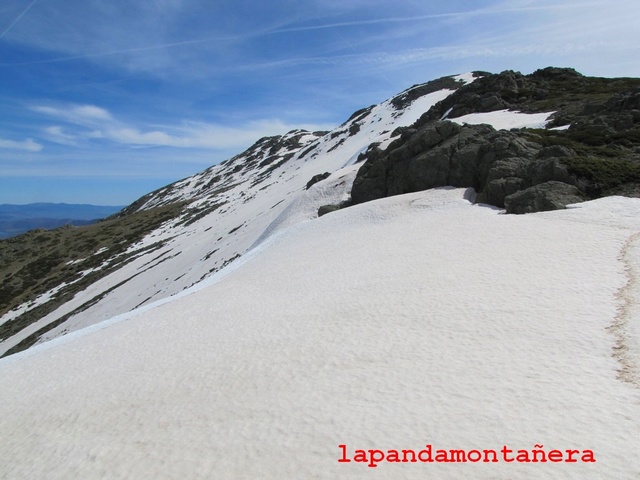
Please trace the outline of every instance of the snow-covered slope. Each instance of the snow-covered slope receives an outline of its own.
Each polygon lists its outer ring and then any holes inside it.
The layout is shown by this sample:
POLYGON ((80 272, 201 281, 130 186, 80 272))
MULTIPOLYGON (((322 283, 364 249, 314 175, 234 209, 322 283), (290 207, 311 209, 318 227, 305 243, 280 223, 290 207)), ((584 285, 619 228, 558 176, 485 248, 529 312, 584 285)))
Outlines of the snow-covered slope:
POLYGON ((628 480, 640 477, 640 392, 638 382, 638 307, 640 303, 640 199, 612 197, 581 204, 567 210, 518 216, 502 215, 499 209, 469 203, 470 192, 459 189, 438 189, 379 200, 348 208, 309 222, 292 221, 305 215, 306 202, 288 208, 284 220, 230 271, 216 273, 206 283, 161 306, 70 334, 0 361, 0 478, 221 479, 595 479, 628 480), (448 458, 468 457, 467 463, 424 462, 427 448, 448 458), (421 460, 394 463, 393 451, 413 450, 421 460), (493 462, 474 461, 487 450, 493 462))
POLYGON ((478 198, 515 214, 561 207, 584 199, 610 195, 640 196, 640 172, 638 168, 638 139, 640 135, 640 79, 609 79, 586 77, 572 69, 548 67, 526 75, 510 71, 494 74, 478 72, 443 78, 412 87, 382 103, 355 112, 344 124, 329 132, 292 131, 284 135, 259 139, 249 150, 193 176, 148 194, 127 208, 122 216, 89 228, 47 235, 35 233, 13 243, 0 243, 0 356, 8 355, 75 330, 167 299, 215 275, 286 228, 317 217, 318 206, 359 202, 440 185, 472 186, 480 192, 478 198), (306 189, 311 180, 328 173, 329 177, 306 189), (514 131, 497 133, 480 123, 514 131), (468 126, 459 127, 442 119, 468 126))
MULTIPOLYGON (((411 87, 394 98, 355 113, 347 122, 329 133, 297 130, 280 137, 263 138, 244 153, 191 177, 149 194, 128 208, 128 212, 149 210, 156 207, 184 202, 185 206, 182 214, 153 231, 122 253, 107 257, 101 265, 82 272, 76 277, 76 281, 97 270, 113 270, 40 319, 0 343, 0 355, 48 326, 57 325, 40 336, 40 341, 44 341, 176 294, 210 276, 246 252, 260 238, 266 238, 271 222, 283 223, 278 217, 292 203, 306 202, 308 207, 304 214, 308 218, 314 218, 325 194, 334 195, 339 190, 344 200, 348 197, 351 183, 344 180, 344 175, 352 175, 357 156, 375 142, 386 148, 396 127, 411 125, 433 105, 453 93, 451 88, 433 89, 425 85, 411 87), (335 173, 332 177, 313 187, 311 197, 305 190, 306 183, 315 175, 324 172, 335 173), (118 268, 112 267, 119 260, 118 268)), ((14 321, 27 312, 46 303, 74 285, 65 283, 8 312, 0 318, 0 324, 14 321)), ((455 88, 473 80, 473 75, 466 74, 451 78, 447 83, 455 88)), ((287 223, 303 220, 301 210, 297 208, 297 218, 288 218, 287 223)))

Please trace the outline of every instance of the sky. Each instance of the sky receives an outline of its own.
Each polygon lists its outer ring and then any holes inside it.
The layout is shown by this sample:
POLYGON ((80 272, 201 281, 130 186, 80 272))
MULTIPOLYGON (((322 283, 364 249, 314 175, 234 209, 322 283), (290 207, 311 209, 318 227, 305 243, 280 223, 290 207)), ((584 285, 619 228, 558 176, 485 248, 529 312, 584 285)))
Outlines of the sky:
POLYGON ((529 73, 549 65, 574 67, 583 74, 608 77, 640 75, 640 28, 640 3, 635 0, 472 0, 429 1, 425 0, 216 0, 158 0, 142 2, 130 0, 3 0, 0 6, 0 203, 60 202, 126 205, 148 192, 195 173, 242 152, 261 137, 283 134, 292 129, 327 130, 342 124, 355 110, 383 101, 410 86, 443 76, 478 70, 497 72, 509 69, 529 73))

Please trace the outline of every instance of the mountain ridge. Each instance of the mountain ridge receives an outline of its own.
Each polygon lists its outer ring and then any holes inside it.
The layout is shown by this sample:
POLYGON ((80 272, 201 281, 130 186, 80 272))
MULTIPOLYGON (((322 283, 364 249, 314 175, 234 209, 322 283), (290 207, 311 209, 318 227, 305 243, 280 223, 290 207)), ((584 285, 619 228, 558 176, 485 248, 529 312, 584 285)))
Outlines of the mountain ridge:
POLYGON ((509 71, 498 74, 478 72, 447 77, 411 87, 384 102, 354 112, 343 124, 329 132, 291 131, 283 135, 260 139, 244 152, 199 173, 145 195, 111 218, 94 226, 75 231, 32 234, 15 242, 0 242, 0 274, 5 278, 0 294, 0 354, 6 355, 176 294, 212 276, 274 234, 294 224, 316 218, 320 207, 327 205, 342 208, 366 200, 446 185, 475 188, 481 201, 503 208, 508 202, 514 213, 564 208, 565 204, 615 193, 637 195, 640 178, 636 178, 640 149, 638 102, 640 79, 589 80, 571 69, 548 68, 527 76, 509 71), (17 247, 19 242, 37 245, 35 259, 17 247), (326 172, 330 175, 307 188, 311 179, 326 172), (528 112, 510 111, 508 106, 528 107, 528 112), (539 85, 548 85, 546 97, 540 90, 539 85), (555 102, 563 102, 556 110, 548 109, 555 102), (574 85, 592 89, 583 94, 574 85), (461 178, 452 177, 452 166, 461 178), (595 129, 593 138, 585 134, 595 129))

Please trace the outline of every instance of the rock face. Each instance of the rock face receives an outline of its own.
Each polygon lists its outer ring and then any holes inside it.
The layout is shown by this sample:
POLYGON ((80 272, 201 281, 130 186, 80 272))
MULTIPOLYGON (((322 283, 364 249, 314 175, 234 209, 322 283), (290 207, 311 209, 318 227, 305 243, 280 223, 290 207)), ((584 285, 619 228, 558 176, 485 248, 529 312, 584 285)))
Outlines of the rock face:
POLYGON ((585 199, 577 187, 562 182, 554 181, 550 181, 522 190, 505 197, 504 202, 507 213, 512 213, 519 214, 562 209, 567 205, 584 201, 585 199))
POLYGON ((355 204, 387 196, 413 192, 441 186, 472 187, 481 193, 477 201, 503 207, 505 197, 536 184, 552 180, 573 182, 572 177, 554 155, 572 155, 570 151, 545 149, 540 145, 511 131, 498 131, 487 125, 461 125, 448 121, 430 123, 392 144, 384 155, 380 151, 369 153, 369 159, 358 173, 352 189, 352 199, 355 204))
POLYGON ((356 204, 384 197, 444 186, 473 187, 478 193, 477 201, 505 208, 508 213, 525 213, 563 208, 568 204, 612 194, 640 196, 640 79, 605 79, 585 77, 571 69, 547 68, 527 76, 509 71, 494 75, 489 74, 461 88, 429 110, 412 126, 395 132, 400 136, 383 151, 372 147, 365 154, 366 159, 353 184, 352 202, 356 204), (547 127, 564 126, 562 130, 537 129, 497 130, 488 125, 462 125, 441 119, 481 112, 489 112, 503 109, 535 112, 556 111, 547 127))

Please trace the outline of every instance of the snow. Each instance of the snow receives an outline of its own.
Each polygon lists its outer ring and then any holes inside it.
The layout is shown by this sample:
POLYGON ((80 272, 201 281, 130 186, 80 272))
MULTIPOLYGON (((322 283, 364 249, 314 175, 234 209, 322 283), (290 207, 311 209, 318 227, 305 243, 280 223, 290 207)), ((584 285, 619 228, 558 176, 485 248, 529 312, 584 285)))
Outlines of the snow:
POLYGON ((637 383, 640 257, 640 199, 612 197, 576 205, 567 210, 518 216, 506 215, 499 209, 469 203, 465 189, 440 189, 389 198, 344 209, 310 221, 305 213, 318 198, 340 198, 336 173, 304 193, 306 200, 286 210, 257 248, 216 281, 120 319, 49 342, 0 361, 1 478, 272 479, 294 478, 489 479, 631 479, 640 476, 640 391, 637 383), (427 443, 441 449, 534 449, 592 449, 596 463, 380 463, 375 469, 358 462, 338 463, 344 444, 352 456, 355 449, 423 449, 427 443), (627 356, 615 353, 622 344, 627 356))
POLYGON ((498 130, 502 129, 523 128, 545 128, 550 116, 555 112, 547 112, 531 114, 507 110, 498 110, 500 111, 478 113, 474 113, 453 118, 448 119, 459 124, 469 124, 473 125, 480 124, 489 124, 498 130))
POLYGON ((438 102, 443 100, 449 96, 454 91, 445 89, 422 96, 415 100, 410 107, 403 112, 402 119, 394 128, 401 126, 408 126, 414 123, 426 112, 434 105, 438 102))
POLYGON ((68 285, 67 283, 62 283, 49 291, 37 297, 31 301, 23 303, 11 310, 6 312, 4 315, 0 316, 0 325, 11 321, 23 314, 37 307, 46 303, 54 297, 57 293, 68 285))
POLYGON ((461 74, 453 77, 454 80, 458 81, 462 81, 466 84, 472 83, 478 77, 475 77, 473 72, 466 72, 468 73, 461 74))
MULTIPOLYGON (((296 214, 287 220, 287 224, 314 216, 327 195, 333 195, 334 188, 340 190, 336 202, 346 199, 350 183, 332 187, 321 194, 316 189, 313 202, 305 195, 304 186, 315 174, 336 171, 355 164, 359 154, 375 141, 384 149, 391 141, 392 132, 398 127, 411 125, 434 104, 451 94, 451 90, 441 90, 418 98, 399 111, 389 99, 373 107, 368 114, 351 120, 323 136, 305 133, 298 140, 303 146, 284 146, 276 153, 283 156, 293 152, 291 159, 270 173, 263 183, 253 184, 259 174, 274 164, 259 166, 274 153, 268 146, 253 150, 255 166, 235 172, 237 166, 243 167, 249 161, 242 155, 179 182, 165 195, 152 196, 145 207, 160 206, 172 201, 189 201, 188 210, 226 202, 220 209, 187 226, 181 218, 168 222, 152 232, 125 253, 133 255, 129 263, 105 276, 36 322, 0 343, 0 356, 32 334, 66 316, 65 320, 42 336, 39 341, 46 341, 177 294, 213 275, 229 261, 248 252, 287 208, 291 204, 306 203, 305 215, 296 214), (209 189, 205 188, 212 180, 214 185, 209 189), (229 189, 220 193, 214 193, 225 188, 229 189)), ((4 319, 10 321, 25 310, 25 305, 4 319)), ((301 131, 294 131, 282 136, 285 140, 300 136, 301 131)))

